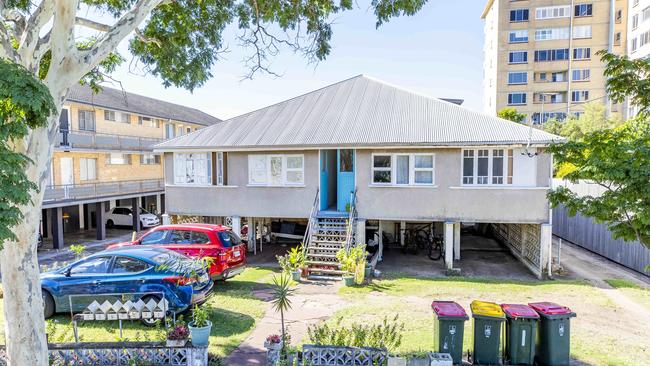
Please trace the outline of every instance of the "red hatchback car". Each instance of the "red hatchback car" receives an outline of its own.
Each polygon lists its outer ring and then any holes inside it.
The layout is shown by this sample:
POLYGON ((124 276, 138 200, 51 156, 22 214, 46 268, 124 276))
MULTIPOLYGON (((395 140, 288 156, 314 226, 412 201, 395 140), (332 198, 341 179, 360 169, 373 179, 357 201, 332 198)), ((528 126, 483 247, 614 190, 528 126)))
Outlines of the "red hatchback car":
POLYGON ((110 249, 134 245, 140 245, 157 246, 172 250, 193 257, 212 257, 214 261, 209 270, 210 275, 213 280, 224 280, 235 276, 244 270, 246 263, 246 247, 242 243, 240 238, 228 227, 220 225, 204 224, 178 224, 176 225, 162 225, 149 230, 135 241, 115 244, 108 247, 110 249))

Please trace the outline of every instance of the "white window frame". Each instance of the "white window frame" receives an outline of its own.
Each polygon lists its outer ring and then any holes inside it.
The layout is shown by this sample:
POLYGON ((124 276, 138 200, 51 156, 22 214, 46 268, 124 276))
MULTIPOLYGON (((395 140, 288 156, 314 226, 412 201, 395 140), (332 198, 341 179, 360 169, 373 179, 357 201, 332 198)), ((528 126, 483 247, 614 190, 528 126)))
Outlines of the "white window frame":
POLYGON ((304 154, 248 154, 248 186, 275 187, 300 187, 304 186, 305 176, 304 172, 305 166, 305 161, 304 154), (264 182, 254 182, 251 180, 252 176, 252 161, 255 159, 262 159, 265 163, 265 175, 266 177, 264 182), (281 181, 278 183, 270 183, 272 180, 271 159, 281 158, 281 181), (302 166, 299 168, 288 168, 287 163, 287 158, 300 158, 302 162, 302 166), (301 172, 302 180, 298 182, 290 182, 287 178, 287 172, 301 172))
POLYGON ((535 29, 535 41, 558 40, 564 40, 569 39, 570 32, 568 27, 562 27, 558 28, 551 28, 535 29))
POLYGON ((80 158, 80 181, 92 181, 97 180, 97 158, 80 158), (92 168, 87 164, 92 160, 92 168))
POLYGON ((224 185, 224 174, 223 165, 224 157, 223 152, 217 152, 216 155, 216 161, 217 159, 216 166, 217 170, 216 175, 217 178, 216 183, 219 187, 224 185))
POLYGON ((196 153, 174 153, 174 184, 181 185, 185 185, 204 186, 211 185, 212 181, 211 160, 212 153, 208 152, 198 152, 196 153), (200 162, 203 161, 205 166, 205 174, 199 175, 196 174, 197 170, 196 168, 197 162, 200 162), (189 182, 187 166, 188 161, 192 161, 192 181, 189 182))
POLYGON ((109 165, 131 165, 132 163, 132 158, 131 154, 117 153, 108 153, 106 157, 106 164, 109 165), (118 155, 120 155, 122 160, 121 159, 121 163, 117 158, 118 155), (116 158, 115 160, 112 158, 116 158))
MULTIPOLYGON (((482 147, 470 149, 462 149, 460 156, 460 182, 461 186, 481 187, 487 187, 512 186, 513 177, 509 175, 509 164, 514 164, 514 160, 509 158, 514 155, 510 153, 511 148, 507 147, 493 147, 482 147), (502 160, 503 168, 501 177, 503 183, 493 183, 493 172, 494 150, 503 150, 502 160), (478 183, 479 180, 478 171, 479 150, 488 150, 488 159, 487 176, 481 176, 481 178, 485 178, 487 183, 478 183), (473 151, 472 174, 471 176, 464 176, 464 166, 465 152, 473 151), (465 178, 469 178, 473 181, 470 183, 465 183, 465 178)), ((514 173, 514 166, 512 170, 514 173)))
POLYGON ((571 13, 571 7, 568 5, 564 6, 555 6, 539 7, 535 9, 535 20, 549 19, 564 18, 570 17, 571 13))
POLYGON ((435 153, 371 153, 370 174, 370 184, 374 186, 389 186, 402 187, 425 186, 435 186, 436 178, 435 174, 436 160, 435 153), (408 179, 408 183, 397 183, 397 156, 408 156, 409 160, 408 179), (431 156, 432 160, 432 168, 415 168, 415 158, 418 156, 431 156), (419 183, 415 182, 415 173, 420 171, 431 172, 432 178, 432 183, 419 183), (385 171, 390 172, 390 182, 374 182, 374 173, 377 171, 385 171), (390 157, 390 167, 374 167, 374 160, 376 156, 390 157))
POLYGON ((587 39, 592 38, 592 26, 590 25, 581 25, 577 26, 573 26, 573 39, 587 39))
POLYGON ((142 165, 160 165, 162 160, 160 155, 159 154, 149 153, 143 153, 145 154, 141 154, 140 163, 142 165), (155 158, 158 157, 158 159, 155 158), (155 161, 158 160, 157 162, 155 161))
POLYGON ((104 120, 107 121, 111 121, 115 122, 116 120, 117 114, 115 111, 106 109, 104 111, 104 120))

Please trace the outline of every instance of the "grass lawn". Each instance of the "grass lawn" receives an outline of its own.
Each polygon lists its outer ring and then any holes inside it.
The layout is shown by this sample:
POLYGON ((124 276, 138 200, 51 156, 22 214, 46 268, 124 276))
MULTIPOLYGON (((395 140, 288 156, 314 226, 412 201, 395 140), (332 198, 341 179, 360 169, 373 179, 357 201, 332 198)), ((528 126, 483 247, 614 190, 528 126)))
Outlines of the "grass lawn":
POLYGON ((644 306, 650 310, 650 290, 643 288, 635 283, 631 281, 622 279, 607 279, 606 282, 613 287, 616 288, 623 293, 629 298, 635 301, 644 306))
MULTIPOLYGON (((406 327, 402 344, 395 353, 410 354, 431 350, 433 346, 433 314, 430 305, 433 300, 453 300, 458 302, 467 310, 470 317, 469 304, 474 299, 504 303, 526 303, 540 301, 553 301, 570 307, 578 316, 572 320, 571 356, 576 359, 590 365, 632 365, 647 360, 650 354, 650 327, 618 308, 598 289, 586 282, 574 281, 525 282, 467 278, 451 278, 429 279, 394 274, 365 287, 341 288, 339 293, 354 304, 337 312, 329 322, 356 323, 379 322, 385 317, 393 318, 397 314, 406 327)), ((472 319, 465 324, 464 350, 472 350, 472 319)))
MULTIPOLYGON (((264 313, 265 305, 262 301, 252 296, 252 290, 263 287, 270 282, 273 270, 264 268, 248 268, 245 272, 228 281, 215 283, 215 295, 204 305, 211 309, 210 319, 213 324, 211 333, 209 351, 217 355, 225 356, 234 350, 247 336, 264 313)), ((99 341, 105 341, 110 342, 119 340, 119 331, 118 322, 95 322, 81 323, 78 328, 81 340, 86 342, 99 341)), ((47 332, 50 342, 73 342, 74 338, 69 315, 61 314, 46 321, 47 332)), ((131 341, 164 340, 165 334, 161 328, 147 328, 139 322, 124 322, 124 330, 123 337, 131 341)), ((2 304, 0 300, 0 341, 4 344, 4 318, 2 308, 2 304)))

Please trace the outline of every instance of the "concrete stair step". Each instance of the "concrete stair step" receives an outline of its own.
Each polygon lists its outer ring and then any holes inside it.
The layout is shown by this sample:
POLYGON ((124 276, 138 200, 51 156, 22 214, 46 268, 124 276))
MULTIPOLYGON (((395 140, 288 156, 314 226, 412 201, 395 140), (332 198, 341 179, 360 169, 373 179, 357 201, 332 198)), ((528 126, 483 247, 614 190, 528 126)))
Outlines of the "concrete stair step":
POLYGON ((345 274, 346 272, 341 270, 331 269, 313 268, 309 268, 309 272, 311 276, 313 272, 314 273, 318 273, 332 275, 336 275, 341 276, 345 274))
POLYGON ((340 263, 336 262, 321 261, 315 260, 305 260, 305 263, 308 265, 310 270, 313 269, 312 265, 315 266, 326 266, 340 268, 340 263))
POLYGON ((323 254, 321 253, 317 254, 313 254, 309 253, 306 255, 306 259, 308 260, 318 258, 329 258, 336 259, 336 254, 323 254))
POLYGON ((329 275, 308 275, 307 278, 311 280, 322 281, 339 281, 341 280, 341 276, 329 275))

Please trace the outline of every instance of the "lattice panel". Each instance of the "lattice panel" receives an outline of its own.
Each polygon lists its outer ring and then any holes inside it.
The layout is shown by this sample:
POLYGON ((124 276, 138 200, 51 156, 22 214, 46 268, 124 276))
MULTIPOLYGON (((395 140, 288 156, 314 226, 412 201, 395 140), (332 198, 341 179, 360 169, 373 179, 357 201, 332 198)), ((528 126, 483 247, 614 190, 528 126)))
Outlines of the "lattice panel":
POLYGON ((314 346, 306 345, 303 348, 303 363, 312 366, 365 366, 384 365, 388 359, 388 354, 387 350, 368 348, 342 347, 314 346))
POLYGON ((541 265, 540 264, 540 259, 541 255, 540 250, 540 244, 541 236, 540 229, 539 225, 527 224, 529 225, 521 225, 526 234, 524 237, 525 239, 522 244, 523 248, 523 256, 532 263, 537 266, 541 265))

